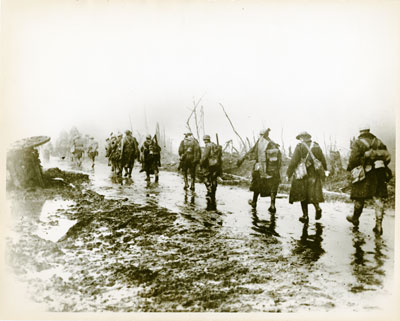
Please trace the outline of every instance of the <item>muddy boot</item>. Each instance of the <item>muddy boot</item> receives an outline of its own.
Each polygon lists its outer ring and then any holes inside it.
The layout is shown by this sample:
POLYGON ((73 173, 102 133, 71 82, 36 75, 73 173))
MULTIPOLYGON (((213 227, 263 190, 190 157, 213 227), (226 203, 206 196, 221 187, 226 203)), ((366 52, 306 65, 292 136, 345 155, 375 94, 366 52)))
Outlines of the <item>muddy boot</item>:
POLYGON ((271 204, 268 210, 271 214, 275 214, 276 213, 276 209, 275 205, 276 195, 275 193, 271 193, 271 204))
POLYGON ((321 219, 322 214, 322 210, 319 205, 320 204, 316 203, 314 205, 316 213, 315 211, 315 219, 317 220, 321 219))
POLYGON ((362 201, 355 201, 354 206, 354 211, 352 216, 346 216, 346 219, 356 227, 359 225, 359 219, 362 213, 364 204, 362 201))
POLYGON ((254 193, 253 195, 253 199, 252 200, 248 200, 248 204, 252 206, 252 207, 254 210, 257 206, 258 193, 254 193))
POLYGON ((303 223, 307 223, 309 219, 308 216, 308 204, 305 202, 301 202, 302 212, 303 212, 303 216, 299 218, 299 221, 303 223))
POLYGON ((384 212, 383 202, 379 199, 375 199, 375 210, 376 224, 374 228, 373 227, 373 231, 377 236, 382 235, 383 232, 382 225, 383 218, 384 212))

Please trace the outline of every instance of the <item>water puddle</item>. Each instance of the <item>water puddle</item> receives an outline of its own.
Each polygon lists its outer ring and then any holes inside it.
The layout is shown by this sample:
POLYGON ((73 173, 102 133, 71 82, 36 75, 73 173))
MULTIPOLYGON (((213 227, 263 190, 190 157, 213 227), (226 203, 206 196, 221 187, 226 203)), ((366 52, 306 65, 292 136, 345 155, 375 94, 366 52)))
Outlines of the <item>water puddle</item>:
POLYGON ((59 214, 59 210, 64 210, 73 205, 74 205, 74 201, 56 200, 47 200, 43 205, 40 215, 36 233, 35 234, 41 238, 49 241, 56 242, 63 237, 66 233, 73 225, 77 223, 77 220, 70 220, 66 218, 59 214))

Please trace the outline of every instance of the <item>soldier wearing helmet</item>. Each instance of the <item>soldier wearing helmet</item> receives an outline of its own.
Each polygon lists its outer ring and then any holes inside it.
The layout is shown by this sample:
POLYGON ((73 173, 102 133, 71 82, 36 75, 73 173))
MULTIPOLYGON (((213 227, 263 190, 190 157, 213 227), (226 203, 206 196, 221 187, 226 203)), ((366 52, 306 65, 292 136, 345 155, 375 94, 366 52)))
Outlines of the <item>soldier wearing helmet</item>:
POLYGON ((150 175, 154 174, 156 184, 159 180, 159 166, 161 166, 160 158, 161 154, 161 148, 158 144, 156 140, 156 135, 154 140, 151 135, 147 135, 145 140, 140 150, 141 151, 142 171, 146 171, 146 181, 150 183, 150 175))
POLYGON ((95 159, 98 154, 98 142, 94 140, 94 138, 92 135, 89 139, 88 146, 87 154, 89 158, 92 162, 92 166, 90 167, 94 168, 95 164, 95 159))
POLYGON ((220 148, 215 144, 211 140, 209 135, 204 135, 203 138, 205 145, 203 156, 202 156, 200 161, 200 165, 203 171, 205 185, 207 190, 206 198, 207 202, 207 210, 216 210, 216 197, 217 183, 217 179, 222 173, 221 167, 222 165, 222 154, 220 148))
POLYGON ((365 201, 368 199, 373 199, 375 204, 375 226, 373 230, 377 235, 382 235, 382 222, 384 214, 384 199, 388 196, 387 189, 387 182, 391 179, 392 175, 391 171, 387 166, 390 162, 391 158, 387 148, 380 139, 371 133, 369 125, 365 124, 359 128, 360 132, 358 137, 351 145, 351 152, 348 164, 347 170, 351 172, 352 176, 351 192, 350 198, 354 201, 354 210, 352 215, 345 218, 355 226, 358 226, 360 217, 362 213, 365 201))
POLYGON ((197 140, 193 137, 192 133, 189 132, 184 134, 185 138, 181 142, 178 151, 180 159, 178 170, 182 170, 184 177, 184 187, 185 191, 189 187, 188 180, 188 172, 190 172, 191 180, 191 184, 190 188, 193 192, 195 190, 195 186, 196 168, 200 160, 201 156, 201 149, 199 144, 197 140))
POLYGON ((139 159, 140 153, 138 146, 138 143, 135 137, 132 136, 132 134, 131 130, 126 130, 125 135, 122 141, 121 150, 121 166, 122 170, 126 170, 124 176, 129 176, 127 177, 131 178, 133 166, 134 166, 134 161, 136 158, 139 159))
POLYGON ((257 206, 258 197, 265 197, 270 196, 271 202, 269 209, 268 209, 271 214, 276 214, 276 209, 275 202, 278 189, 280 182, 280 170, 282 161, 281 153, 279 149, 279 145, 271 140, 269 136, 270 129, 265 130, 260 130, 260 137, 252 148, 238 163, 239 167, 245 158, 249 157, 256 161, 253 168, 252 175, 252 179, 250 187, 250 191, 253 191, 253 199, 249 200, 249 204, 255 209, 257 206))
POLYGON ((290 163, 287 170, 287 175, 289 179, 293 176, 289 197, 289 203, 300 202, 303 214, 299 219, 302 223, 307 224, 309 219, 308 212, 308 204, 313 204, 315 208, 315 219, 318 220, 321 218, 322 210, 319 205, 320 202, 324 202, 324 199, 322 191, 322 182, 327 172, 327 166, 325 157, 319 145, 314 141, 312 141, 311 136, 308 132, 304 131, 296 135, 296 139, 300 141, 297 145, 292 156, 290 163))

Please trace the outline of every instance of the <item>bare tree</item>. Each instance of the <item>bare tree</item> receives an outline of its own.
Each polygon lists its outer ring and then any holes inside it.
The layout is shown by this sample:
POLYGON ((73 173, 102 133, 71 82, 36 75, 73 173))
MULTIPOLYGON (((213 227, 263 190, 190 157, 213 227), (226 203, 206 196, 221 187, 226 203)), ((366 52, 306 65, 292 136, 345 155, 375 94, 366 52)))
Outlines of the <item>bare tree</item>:
POLYGON ((199 128, 197 114, 197 104, 196 106, 195 102, 193 98, 194 112, 195 122, 197 137, 197 138, 200 142, 199 128))
POLYGON ((244 151, 247 152, 247 148, 245 143, 241 136, 239 134, 236 130, 234 126, 233 125, 233 124, 225 110, 224 106, 220 103, 219 103, 223 110, 223 111, 227 118, 232 128, 235 133, 239 138, 242 144, 244 151))
MULTIPOLYGON (((193 133, 190 126, 190 120, 192 116, 196 111, 197 106, 198 106, 205 94, 204 93, 202 97, 200 97, 200 99, 196 102, 198 103, 192 102, 194 103, 194 107, 191 112, 186 122, 188 130, 192 133, 193 136, 193 133)), ((197 124, 197 120, 196 121, 196 129, 198 125, 197 124)), ((195 115, 196 119, 197 119, 197 115, 196 117, 195 115)))

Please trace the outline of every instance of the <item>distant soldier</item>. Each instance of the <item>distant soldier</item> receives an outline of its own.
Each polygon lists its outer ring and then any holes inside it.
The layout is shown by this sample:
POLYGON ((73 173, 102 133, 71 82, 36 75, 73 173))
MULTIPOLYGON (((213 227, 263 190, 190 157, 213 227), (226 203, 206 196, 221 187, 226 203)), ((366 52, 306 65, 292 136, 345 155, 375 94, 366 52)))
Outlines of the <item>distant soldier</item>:
POLYGON ((152 139, 151 135, 146 135, 146 139, 141 148, 141 152, 142 170, 146 172, 146 181, 150 182, 150 175, 153 174, 155 175, 155 182, 159 182, 159 171, 158 167, 161 166, 160 158, 161 154, 161 148, 156 141, 152 139))
POLYGON ((135 158, 139 158, 140 152, 138 147, 138 143, 135 137, 132 136, 132 132, 130 130, 126 130, 125 135, 125 136, 122 141, 121 152, 121 168, 125 169, 125 173, 124 176, 126 176, 131 177, 135 158))
POLYGON ((184 188, 185 190, 189 187, 188 182, 188 171, 190 172, 191 180, 191 184, 190 188, 193 192, 195 190, 196 170, 197 165, 200 161, 201 155, 201 149, 199 144, 197 140, 193 137, 192 133, 186 133, 184 140, 181 141, 178 152, 180 157, 179 169, 181 169, 183 173, 184 177, 184 188))
POLYGON ((92 162, 92 168, 94 168, 95 164, 95 159, 98 154, 98 148, 99 146, 97 141, 95 141, 93 136, 92 135, 89 139, 87 153, 89 158, 92 162))
POLYGON ((121 158, 122 152, 122 137, 123 137, 122 133, 118 132, 118 134, 111 144, 111 157, 112 168, 115 173, 119 176, 123 175, 122 174, 121 158))
POLYGON ((210 135, 206 135, 202 138, 205 144, 204 152, 202 156, 200 161, 200 165, 202 169, 205 180, 205 184, 207 191, 206 197, 207 203, 207 210, 216 210, 216 200, 217 180, 218 176, 222 176, 222 152, 220 147, 210 141, 210 135))
POLYGON ((105 155, 107 159, 108 157, 108 166, 111 166, 111 156, 113 141, 115 136, 114 135, 112 131, 107 139, 106 137, 106 145, 105 147, 106 153, 105 155))
POLYGON ((386 166, 390 163, 391 157, 386 147, 381 140, 371 133, 369 125, 365 125, 360 128, 360 134, 356 140, 351 144, 351 152, 347 169, 352 172, 351 198, 354 202, 354 209, 353 216, 346 216, 347 220, 357 226, 364 207, 365 200, 373 198, 375 205, 376 224, 373 230, 377 235, 381 235, 383 231, 382 228, 382 222, 384 214, 384 204, 383 199, 388 196, 387 189, 387 183, 392 176, 390 169, 386 166))
POLYGON ((253 168, 252 175, 252 181, 250 187, 250 191, 253 191, 253 199, 248 201, 253 208, 256 208, 259 194, 262 197, 270 196, 271 202, 269 209, 268 209, 270 213, 276 213, 275 201, 280 181, 280 171, 282 160, 281 153, 279 149, 279 145, 271 140, 269 137, 270 128, 260 131, 260 137, 253 147, 243 158, 238 161, 239 167, 246 157, 250 157, 256 161, 253 168))
POLYGON ((319 203, 324 201, 322 190, 322 180, 324 179, 327 169, 326 159, 319 145, 311 140, 311 135, 306 132, 302 132, 295 137, 301 141, 297 145, 294 151, 289 165, 287 171, 287 175, 289 179, 293 176, 289 197, 289 203, 297 202, 301 202, 303 216, 298 219, 302 222, 307 223, 309 219, 308 214, 308 204, 313 204, 315 208, 315 219, 318 220, 321 218, 322 210, 319 205, 319 203))
POLYGON ((74 136, 72 140, 72 145, 71 149, 72 159, 76 164, 76 165, 80 167, 82 164, 82 157, 84 152, 85 146, 85 142, 83 138, 79 133, 78 135, 74 136))

